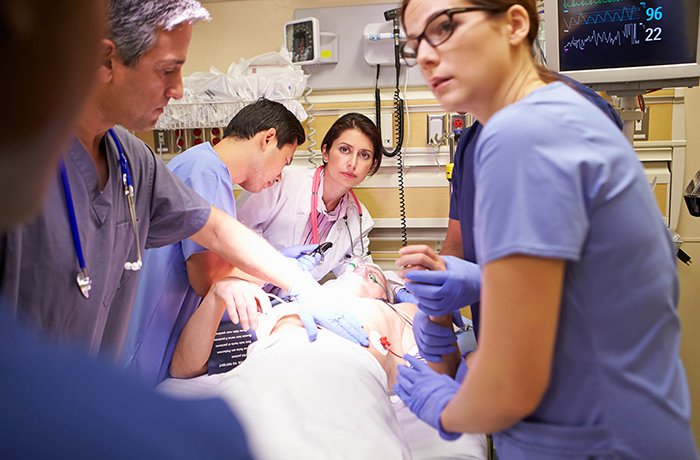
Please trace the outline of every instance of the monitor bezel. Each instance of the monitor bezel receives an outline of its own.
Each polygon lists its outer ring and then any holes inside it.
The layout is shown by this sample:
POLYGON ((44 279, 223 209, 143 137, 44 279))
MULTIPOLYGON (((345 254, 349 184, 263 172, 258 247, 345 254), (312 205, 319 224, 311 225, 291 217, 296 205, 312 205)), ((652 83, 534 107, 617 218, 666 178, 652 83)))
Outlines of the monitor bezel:
MULTIPOLYGON (((580 82, 600 89, 628 87, 642 90, 652 88, 682 86, 694 86, 698 84, 698 77, 700 77, 700 30, 697 38, 696 63, 657 65, 565 71, 560 70, 559 49, 559 19, 558 10, 561 0, 544 0, 545 52, 547 67, 554 71, 559 72, 580 82)), ((700 11, 698 17, 698 23, 700 28, 700 11)))

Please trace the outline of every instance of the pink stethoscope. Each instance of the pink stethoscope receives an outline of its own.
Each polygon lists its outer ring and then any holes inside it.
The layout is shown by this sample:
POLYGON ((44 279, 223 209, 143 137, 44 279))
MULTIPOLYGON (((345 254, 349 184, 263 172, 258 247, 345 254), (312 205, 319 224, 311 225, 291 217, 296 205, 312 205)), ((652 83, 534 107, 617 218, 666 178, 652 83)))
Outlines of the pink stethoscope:
MULTIPOLYGON (((311 210, 312 242, 314 244, 319 244, 317 206, 318 208, 318 193, 320 186, 321 173, 324 169, 324 165, 320 165, 315 171, 312 184, 311 205, 311 210)), ((361 243, 361 249, 363 256, 365 252, 364 243, 362 240, 362 218, 363 214, 361 205, 356 195, 351 188, 349 192, 358 209, 359 217, 359 235, 361 243)), ((344 218, 345 224, 350 240, 351 248, 354 248, 352 237, 347 220, 347 212, 344 218)))

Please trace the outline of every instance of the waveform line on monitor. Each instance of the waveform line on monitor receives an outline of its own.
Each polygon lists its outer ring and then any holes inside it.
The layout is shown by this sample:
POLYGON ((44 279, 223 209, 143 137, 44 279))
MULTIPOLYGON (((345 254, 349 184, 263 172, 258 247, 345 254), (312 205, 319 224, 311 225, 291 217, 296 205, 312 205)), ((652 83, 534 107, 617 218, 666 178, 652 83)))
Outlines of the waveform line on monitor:
POLYGON ((587 13, 579 13, 578 15, 570 17, 568 21, 564 18, 566 29, 569 29, 572 25, 589 24, 596 24, 610 22, 622 22, 635 20, 640 9, 635 6, 629 8, 625 7, 620 10, 603 11, 587 13))
POLYGON ((637 28, 637 23, 630 23, 624 25, 622 29, 615 32, 599 32, 595 30, 583 38, 573 38, 564 43, 563 50, 565 54, 572 49, 583 51, 587 45, 601 46, 602 45, 622 45, 622 39, 629 39, 632 46, 641 43, 637 38, 636 30, 637 28))
POLYGON ((621 2, 623 0, 572 0, 566 1, 568 0, 563 0, 563 6, 564 10, 570 8, 585 7, 589 6, 606 4, 617 3, 621 2))

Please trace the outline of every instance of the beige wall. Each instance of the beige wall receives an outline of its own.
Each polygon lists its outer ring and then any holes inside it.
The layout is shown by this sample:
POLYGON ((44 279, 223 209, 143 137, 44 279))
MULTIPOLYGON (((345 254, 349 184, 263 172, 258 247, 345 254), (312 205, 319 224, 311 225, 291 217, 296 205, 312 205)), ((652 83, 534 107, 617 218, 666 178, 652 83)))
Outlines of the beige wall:
MULTIPOLYGON (((700 442, 700 308, 700 217, 692 217, 685 208, 680 215, 678 231, 682 238, 686 241, 682 248, 691 256, 694 263, 689 267, 679 263, 679 272, 681 291, 681 297, 679 309, 683 331, 681 354, 685 363, 691 390, 691 397, 693 405, 693 426, 696 442, 700 442)), ((686 105, 686 133, 687 143, 685 176, 683 180, 684 187, 700 168, 700 88, 686 89, 685 97, 686 105)))
MULTIPOLYGON (((373 1, 293 0, 289 1, 252 0, 215 2, 206 4, 215 19, 210 23, 200 24, 195 27, 189 58, 184 70, 185 75, 198 71, 207 71, 212 64, 224 72, 231 63, 266 52, 278 50, 282 43, 282 30, 284 22, 292 19, 294 9, 299 8, 364 4, 391 3, 386 1, 373 1)), ((700 439, 700 352, 700 218, 692 218, 684 208, 680 216, 679 231, 685 242, 683 249, 691 255, 695 263, 690 267, 680 264, 679 273, 681 288, 681 298, 679 308, 683 329, 682 354, 686 367, 693 401, 693 425, 696 439, 700 439)), ((685 177, 680 179, 685 185, 700 167, 700 88, 686 90, 686 116, 687 150, 685 177)), ((650 139, 671 139, 670 106, 655 106, 650 131, 650 139)), ((424 129, 422 123, 413 125, 424 129)))

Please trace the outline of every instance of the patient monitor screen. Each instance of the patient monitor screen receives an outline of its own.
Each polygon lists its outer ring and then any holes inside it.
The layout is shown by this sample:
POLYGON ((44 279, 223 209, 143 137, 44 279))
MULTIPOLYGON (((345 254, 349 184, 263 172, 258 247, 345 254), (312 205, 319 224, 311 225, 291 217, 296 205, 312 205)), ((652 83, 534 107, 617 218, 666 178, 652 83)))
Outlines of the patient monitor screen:
POLYGON ((698 36, 698 0, 557 0, 558 6, 560 71, 590 70, 605 68, 634 67, 696 63, 698 36))

